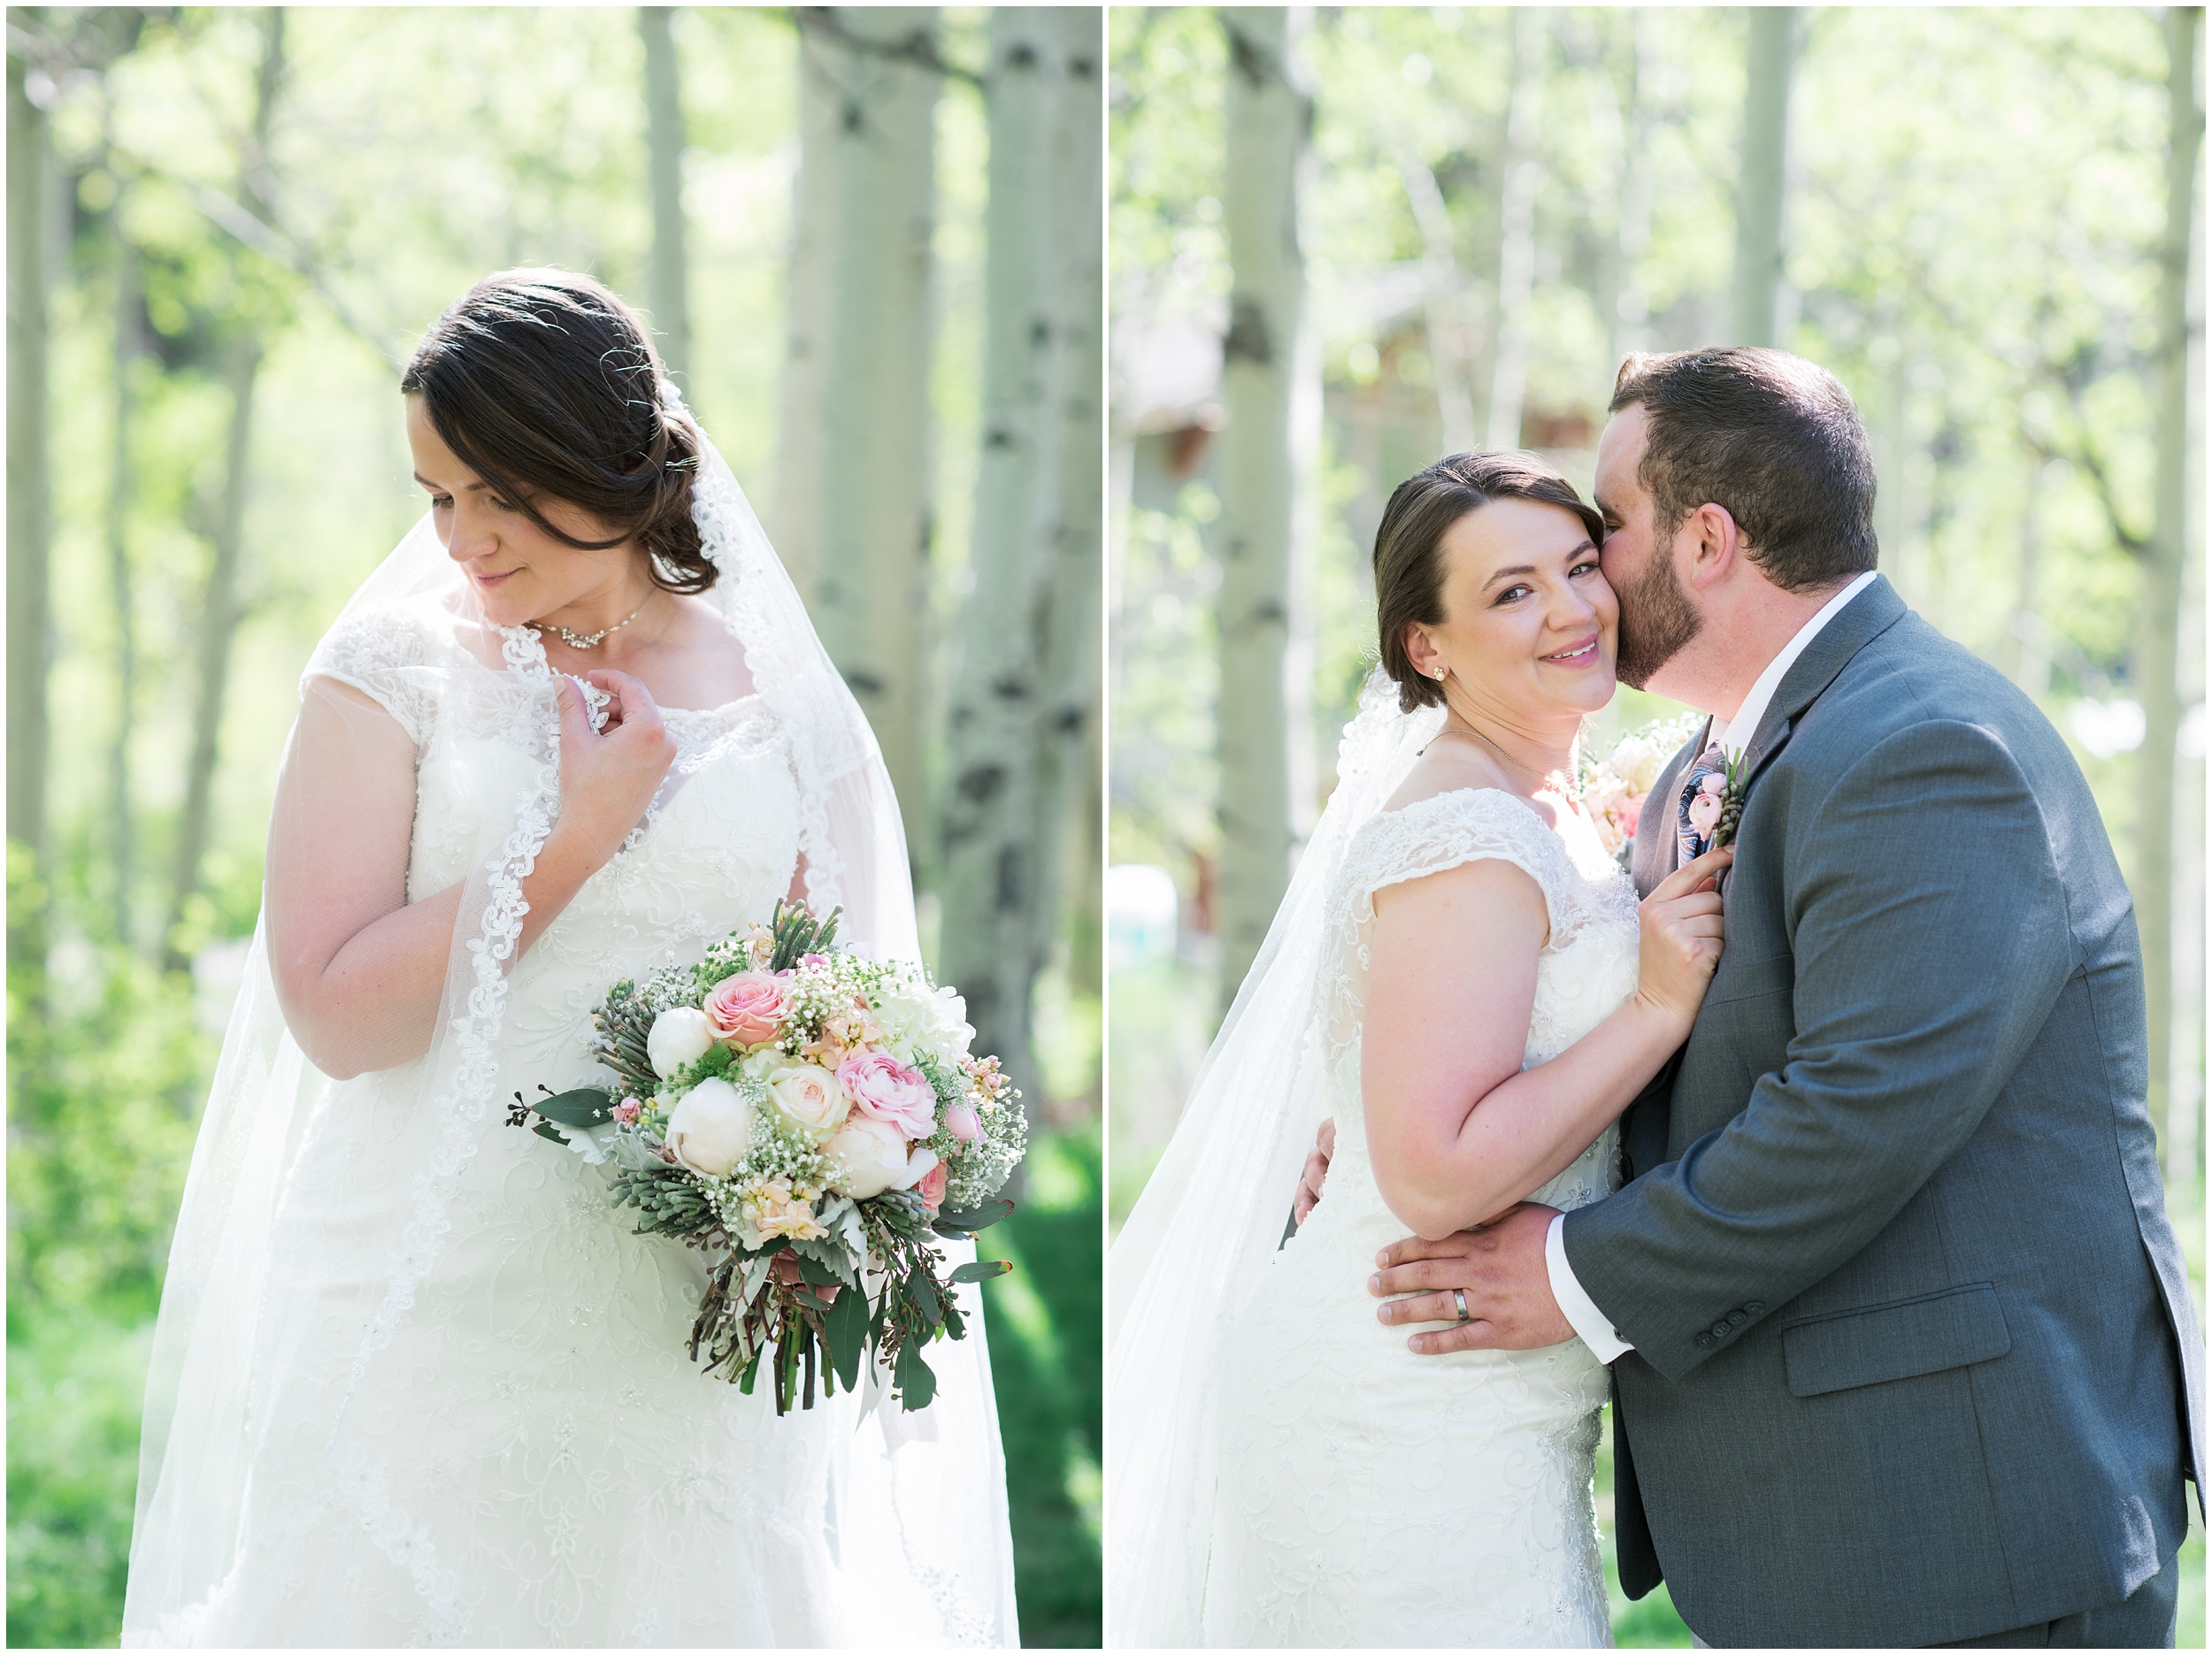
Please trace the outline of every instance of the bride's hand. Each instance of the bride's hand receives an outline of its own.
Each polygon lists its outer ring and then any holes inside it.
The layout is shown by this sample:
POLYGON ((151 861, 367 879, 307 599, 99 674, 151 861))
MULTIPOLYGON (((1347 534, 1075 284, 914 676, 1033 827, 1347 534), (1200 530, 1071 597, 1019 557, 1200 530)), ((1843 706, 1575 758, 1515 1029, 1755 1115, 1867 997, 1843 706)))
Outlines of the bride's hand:
POLYGON ((562 674, 557 686, 560 718, 561 816, 555 833, 572 839, 595 869, 607 862, 645 814, 674 758, 677 747, 644 684, 628 674, 602 668, 586 675, 586 681, 611 696, 603 729, 594 731, 586 698, 570 676, 562 674))
POLYGON ((1321 1199, 1329 1166, 1333 1155, 1336 1130, 1333 1116, 1324 1119, 1317 1131, 1315 1148, 1309 1153, 1294 1200, 1294 1218, 1296 1224, 1302 1225, 1321 1199))
POLYGON ((1716 877, 1732 862, 1733 848, 1724 847, 1709 851, 1671 873, 1654 889, 1640 905, 1638 999, 1679 1023, 1685 1036, 1699 1010, 1724 946, 1721 899, 1715 886, 1716 877))

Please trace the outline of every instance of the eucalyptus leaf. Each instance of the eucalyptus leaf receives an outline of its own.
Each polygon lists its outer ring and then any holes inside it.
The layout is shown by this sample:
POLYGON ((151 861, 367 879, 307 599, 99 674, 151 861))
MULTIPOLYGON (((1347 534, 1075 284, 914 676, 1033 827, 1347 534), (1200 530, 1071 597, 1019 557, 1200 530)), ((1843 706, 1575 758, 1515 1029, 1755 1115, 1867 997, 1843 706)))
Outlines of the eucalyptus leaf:
POLYGON ((856 1290, 841 1292, 829 1307, 826 1319, 825 1341, 832 1366, 843 1387, 849 1391, 857 1389, 860 1366, 871 1323, 866 1295, 856 1290))
POLYGON ((943 1320, 943 1311, 927 1270, 917 1270, 908 1277, 906 1284, 909 1295, 926 1321, 933 1327, 943 1320))
POLYGON ((980 1260, 958 1266, 950 1275, 949 1280, 954 1283, 964 1283, 986 1281, 1010 1271, 1013 1268, 1011 1262, 1007 1260, 980 1260))
POLYGON ((533 1112, 544 1119, 581 1129, 611 1122, 615 1100, 604 1089, 582 1088, 548 1097, 529 1106, 533 1112))
POLYGON ((900 1392, 902 1408, 910 1412, 926 1407, 933 1398, 936 1383, 933 1373, 922 1359, 918 1343, 910 1341, 901 1346, 895 1366, 895 1379, 900 1392))
POLYGON ((940 1232, 974 1232, 987 1228, 1008 1217, 1014 1211, 1014 1202, 1004 1199, 992 1199, 969 1208, 947 1208, 940 1212, 933 1221, 933 1227, 940 1232))

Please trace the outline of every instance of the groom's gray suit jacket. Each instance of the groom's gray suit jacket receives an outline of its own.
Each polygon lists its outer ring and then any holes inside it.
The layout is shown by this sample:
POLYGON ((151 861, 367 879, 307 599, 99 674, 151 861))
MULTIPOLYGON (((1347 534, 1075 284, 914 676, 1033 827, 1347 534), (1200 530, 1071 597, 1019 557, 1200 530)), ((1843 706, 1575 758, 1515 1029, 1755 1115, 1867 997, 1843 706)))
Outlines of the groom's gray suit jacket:
MULTIPOLYGON (((1727 947, 1678 1069, 1640 1098, 1624 1122, 1625 1188, 1566 1217, 1563 1242, 1577 1278, 1635 1350, 1614 1363, 1621 1575, 1632 1598, 1666 1578, 1676 1606, 1702 1637, 1723 1645, 1923 1645, 2029 1625, 2121 1600, 2172 1557, 2185 1533, 2185 1467, 2203 1485, 2202 1356, 2180 1253, 2166 1219, 2146 1102, 2146 1014, 2134 911, 2085 781, 2050 723, 2001 675, 1926 625, 1878 578, 1827 624, 1788 671, 1747 750, 1750 787, 1724 891, 1727 947)), ((1675 865, 1674 798, 1692 742, 1653 790, 1637 833, 1640 888, 1675 865)))

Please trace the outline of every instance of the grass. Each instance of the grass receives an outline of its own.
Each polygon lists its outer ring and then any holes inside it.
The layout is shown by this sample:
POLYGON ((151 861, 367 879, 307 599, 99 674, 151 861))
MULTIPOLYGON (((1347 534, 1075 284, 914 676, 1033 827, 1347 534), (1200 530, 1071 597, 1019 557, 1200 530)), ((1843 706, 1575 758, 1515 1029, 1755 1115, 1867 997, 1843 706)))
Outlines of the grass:
POLYGON ((1015 1215, 979 1237, 979 1254, 1012 1260, 1015 1272, 986 1286, 986 1320, 1008 1477, 1022 1643, 1029 1647, 1095 1647, 1101 1643, 1102 1266, 1102 1189, 1097 1135, 1094 1128, 1081 1136, 1033 1139, 1027 1165, 1027 1202, 1015 1215))
POLYGON ((32 1322, 9 1343, 7 1368, 8 1434, 7 1627, 10 1646, 113 1647, 118 1644, 135 1493, 140 1411, 152 1324, 124 1325, 91 1314, 32 1322))

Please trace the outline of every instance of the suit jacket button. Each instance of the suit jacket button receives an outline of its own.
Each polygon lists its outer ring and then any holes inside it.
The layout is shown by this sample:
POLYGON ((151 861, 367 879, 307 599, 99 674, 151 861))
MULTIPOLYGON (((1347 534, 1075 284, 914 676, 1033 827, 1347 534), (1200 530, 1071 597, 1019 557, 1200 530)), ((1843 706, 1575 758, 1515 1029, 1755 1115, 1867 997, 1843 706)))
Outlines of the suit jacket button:
POLYGON ((1763 1302, 1758 1301, 1749 1301, 1744 1307, 1747 1312, 1753 1315, 1763 1314, 1767 1307, 1763 1302))
POLYGON ((1732 1329, 1726 1322, 1723 1321, 1715 1323, 1710 1331, 1713 1337, 1717 1339, 1727 1337, 1732 1329))
POLYGON ((1747 1320, 1747 1314, 1745 1310, 1740 1309, 1731 1313, 1726 1319, 1730 1326, 1737 1326, 1747 1320))
POLYGON ((1707 1348, 1711 1346, 1714 1342, 1713 1336, 1708 1333, 1701 1332, 1695 1336, 1695 1344, 1701 1348, 1707 1348))

